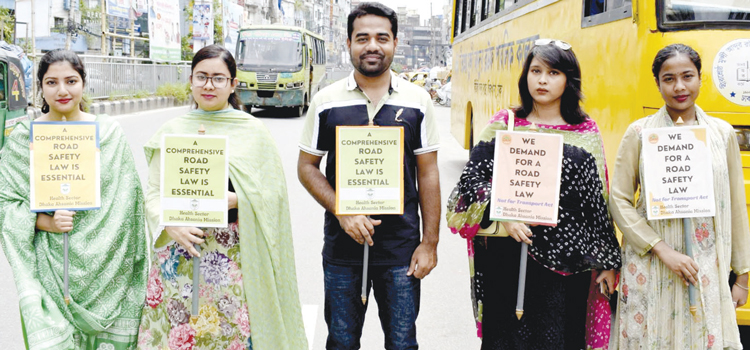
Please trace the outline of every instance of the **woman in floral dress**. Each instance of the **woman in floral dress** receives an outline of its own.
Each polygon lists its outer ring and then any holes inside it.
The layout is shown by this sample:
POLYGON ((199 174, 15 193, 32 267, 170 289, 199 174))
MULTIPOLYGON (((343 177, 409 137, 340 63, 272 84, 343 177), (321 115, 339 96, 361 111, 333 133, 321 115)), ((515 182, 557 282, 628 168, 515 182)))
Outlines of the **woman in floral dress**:
POLYGON ((663 48, 656 56, 652 68, 656 82, 665 104, 657 113, 633 122, 624 135, 616 160, 611 199, 612 214, 623 235, 623 256, 622 283, 616 320, 611 339, 611 349, 742 349, 734 308, 746 303, 748 292, 748 272, 750 268, 750 237, 739 148, 732 125, 709 116, 695 104, 701 85, 701 61, 697 52, 685 45, 675 44, 663 48), (716 215, 712 217, 698 217, 687 220, 692 232, 693 257, 686 256, 682 219, 647 220, 643 168, 641 153, 642 129, 673 127, 680 116, 686 125, 699 125, 707 128, 712 157, 714 196, 716 215), (696 315, 690 313, 688 283, 695 285, 698 294, 696 315), (739 276, 731 287, 728 282, 730 267, 739 276))
POLYGON ((308 349, 302 323, 296 279, 285 178, 275 143, 262 123, 247 113, 241 112, 234 91, 237 82, 235 61, 227 50, 217 45, 212 45, 199 50, 192 62, 191 89, 198 108, 185 115, 166 122, 145 146, 150 172, 146 197, 149 228, 156 236, 146 299, 139 335, 139 349, 222 349, 291 350, 308 349), (192 227, 159 227, 160 140, 163 134, 195 134, 203 124, 209 135, 228 135, 229 177, 229 224, 227 228, 203 229, 192 227), (199 253, 192 244, 200 244, 199 315, 191 319, 193 284, 193 257, 199 253))

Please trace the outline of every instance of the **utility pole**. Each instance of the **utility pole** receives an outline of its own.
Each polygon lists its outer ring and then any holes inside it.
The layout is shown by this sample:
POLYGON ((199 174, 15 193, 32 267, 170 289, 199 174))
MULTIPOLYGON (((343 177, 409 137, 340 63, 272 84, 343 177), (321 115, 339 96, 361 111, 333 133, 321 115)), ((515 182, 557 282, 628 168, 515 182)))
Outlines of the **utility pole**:
POLYGON ((108 46, 107 39, 107 34, 108 30, 107 23, 106 4, 106 0, 101 0, 101 29, 102 33, 101 40, 101 52, 103 56, 107 56, 108 54, 107 50, 108 46))
POLYGON ((67 50, 71 50, 72 35, 75 28, 74 19, 74 2, 79 0, 68 0, 69 2, 67 29, 65 48, 67 50))
POLYGON ((135 13, 134 9, 131 8, 129 12, 130 18, 130 50, 130 57, 135 57, 135 13))
POLYGON ((431 1, 430 6, 430 17, 429 21, 430 25, 430 67, 434 67, 434 51, 435 47, 434 42, 434 35, 433 30, 434 32, 433 14, 432 9, 433 5, 431 1))

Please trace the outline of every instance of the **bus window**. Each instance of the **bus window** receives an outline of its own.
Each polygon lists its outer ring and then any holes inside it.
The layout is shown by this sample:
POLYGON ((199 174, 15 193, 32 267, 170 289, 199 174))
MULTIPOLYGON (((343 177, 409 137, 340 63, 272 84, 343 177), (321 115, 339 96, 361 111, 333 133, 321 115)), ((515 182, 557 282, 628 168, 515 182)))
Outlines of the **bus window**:
POLYGON ((505 8, 505 0, 495 0, 495 7, 494 12, 497 13, 501 11, 505 8))
POLYGON ((469 27, 473 27, 476 25, 477 1, 478 0, 468 0, 470 4, 470 10, 468 14, 469 16, 469 27))
POLYGON ((279 71, 298 71, 303 65, 302 43, 299 33, 288 31, 266 30, 259 30, 250 33, 245 37, 241 38, 239 46, 237 63, 239 69, 251 71, 266 70, 279 71))
POLYGON ((632 0, 583 0, 583 14, 581 27, 584 28, 611 22, 632 16, 632 0))
POLYGON ((481 20, 483 21, 488 18, 491 14, 490 12, 490 8, 493 8, 492 3, 493 0, 480 0, 482 1, 482 5, 481 20))
POLYGON ((454 9, 453 13, 454 17, 453 28, 453 37, 457 37, 460 32, 459 30, 460 26, 461 8, 463 1, 461 0, 456 0, 454 3, 454 9))
POLYGON ((708 27, 721 28, 750 27, 750 2, 743 0, 660 0, 660 12, 659 20, 661 29, 668 30, 698 28, 710 28, 708 27))
POLYGON ((603 12, 604 12, 604 4, 605 0, 587 0, 588 5, 585 6, 585 10, 587 11, 586 16, 591 16, 599 14, 603 12))

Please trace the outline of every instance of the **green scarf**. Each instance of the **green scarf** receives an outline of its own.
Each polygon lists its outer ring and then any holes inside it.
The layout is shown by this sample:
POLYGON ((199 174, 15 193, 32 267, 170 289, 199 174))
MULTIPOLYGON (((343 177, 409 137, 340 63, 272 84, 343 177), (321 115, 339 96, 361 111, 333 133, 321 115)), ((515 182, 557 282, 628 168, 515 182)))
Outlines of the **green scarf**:
MULTIPOLYGON (((202 124, 206 128, 206 135, 228 135, 229 176, 238 197, 238 224, 240 236, 240 252, 243 282, 250 319, 253 347, 261 350, 272 349, 287 350, 308 349, 302 321, 295 269, 291 227, 285 179, 281 162, 274 140, 261 121, 246 113, 231 109, 212 112, 195 110, 165 123, 144 147, 148 164, 160 149, 162 134, 196 134, 202 124)), ((148 221, 151 232, 158 230, 160 205, 158 198, 147 198, 148 221)), ((163 231, 157 242, 158 247, 168 242, 169 238, 163 231)))
POLYGON ((70 305, 65 305, 63 291, 63 235, 35 230, 37 214, 30 212, 30 186, 29 121, 19 124, 6 141, 0 166, 0 223, 3 249, 13 271, 20 303, 25 339, 30 349, 94 349, 105 343, 112 344, 111 349, 125 349, 135 347, 142 308, 145 299, 148 264, 142 189, 128 143, 119 124, 105 116, 97 116, 100 126, 101 174, 101 210, 79 211, 74 218, 74 227, 70 234, 69 258, 70 264, 69 275, 70 305))

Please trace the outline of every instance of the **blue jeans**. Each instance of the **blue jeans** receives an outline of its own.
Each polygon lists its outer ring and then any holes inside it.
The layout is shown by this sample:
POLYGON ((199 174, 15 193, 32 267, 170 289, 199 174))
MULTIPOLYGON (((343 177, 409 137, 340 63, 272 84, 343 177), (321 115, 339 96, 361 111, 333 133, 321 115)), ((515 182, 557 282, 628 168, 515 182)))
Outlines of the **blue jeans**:
POLYGON ((365 313, 369 302, 369 292, 371 287, 378 305, 380 321, 385 337, 385 350, 395 350, 418 349, 415 323, 419 312, 420 296, 420 280, 412 276, 405 276, 409 266, 370 266, 368 272, 368 303, 363 305, 361 300, 362 266, 344 266, 331 264, 323 261, 325 284, 325 319, 328 326, 327 350, 354 350, 359 349, 365 313))

